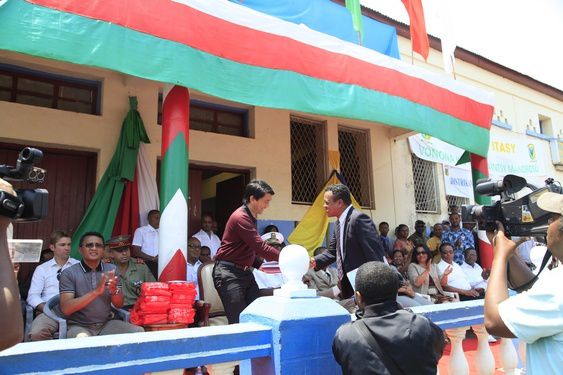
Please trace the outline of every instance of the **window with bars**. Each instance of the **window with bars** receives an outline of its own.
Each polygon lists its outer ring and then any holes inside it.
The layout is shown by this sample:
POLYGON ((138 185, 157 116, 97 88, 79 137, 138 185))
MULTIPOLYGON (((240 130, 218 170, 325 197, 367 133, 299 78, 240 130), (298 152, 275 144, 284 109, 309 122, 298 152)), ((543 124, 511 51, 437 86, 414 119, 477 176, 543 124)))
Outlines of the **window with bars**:
MULTIPOLYGON (((190 129, 236 136, 247 137, 249 133, 248 122, 248 109, 232 107, 192 99, 190 102, 189 118, 190 122, 190 129)), ((158 101, 158 114, 157 123, 162 125, 162 116, 163 94, 159 92, 158 101)))
POLYGON ((101 86, 100 82, 52 74, 0 63, 0 100, 36 106, 75 112, 100 115, 99 109, 101 86))
POLYGON ((435 163, 424 160, 411 153, 415 196, 416 212, 422 212, 437 213, 439 208, 438 199, 438 190, 436 174, 436 168, 435 163))
POLYGON ((339 126, 338 133, 338 137, 340 157, 340 170, 352 194, 361 206, 365 208, 374 208, 373 199, 373 195, 369 142, 369 136, 368 131, 339 126))
POLYGON ((291 153, 292 195, 292 202, 296 203, 311 204, 314 200, 325 182, 326 176, 326 152, 324 132, 325 130, 325 123, 320 121, 315 121, 294 116, 291 116, 290 121, 291 153))
POLYGON ((461 197, 450 195, 446 195, 446 199, 448 207, 448 213, 455 212, 461 213, 461 209, 462 205, 466 205, 470 204, 470 199, 465 197, 461 197))

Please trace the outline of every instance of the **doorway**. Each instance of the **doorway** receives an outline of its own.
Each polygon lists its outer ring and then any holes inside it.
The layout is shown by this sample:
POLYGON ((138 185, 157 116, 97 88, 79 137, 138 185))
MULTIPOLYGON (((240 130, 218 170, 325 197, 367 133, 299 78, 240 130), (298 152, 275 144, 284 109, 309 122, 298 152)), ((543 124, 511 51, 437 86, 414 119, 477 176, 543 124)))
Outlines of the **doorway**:
POLYGON ((217 234, 221 239, 228 219, 234 210, 241 205, 245 186, 248 184, 250 176, 249 170, 201 166, 190 164, 189 169, 189 212, 188 221, 189 229, 188 231, 190 236, 200 230, 201 226, 201 215, 204 213, 211 213, 217 222, 217 234))

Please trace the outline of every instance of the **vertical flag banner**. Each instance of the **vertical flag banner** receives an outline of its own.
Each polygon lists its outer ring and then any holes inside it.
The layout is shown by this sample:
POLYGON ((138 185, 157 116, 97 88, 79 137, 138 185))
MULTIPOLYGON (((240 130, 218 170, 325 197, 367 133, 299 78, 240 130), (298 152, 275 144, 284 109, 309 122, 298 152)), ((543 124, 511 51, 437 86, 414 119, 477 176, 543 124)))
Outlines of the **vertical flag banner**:
MULTIPOLYGON (((483 268, 491 269, 493 254, 493 248, 486 236, 486 232, 483 230, 479 230, 478 234, 479 242, 479 252, 481 264, 483 268)), ((479 179, 488 178, 489 172, 488 173, 487 159, 481 156, 475 154, 471 154, 471 166, 474 187, 479 179)), ((491 201, 490 197, 481 195, 474 191, 474 195, 476 203, 482 205, 490 205, 491 201)))
POLYGON ((437 11, 436 18, 439 23, 439 37, 441 41, 442 55, 444 69, 447 74, 455 76, 455 50, 457 46, 456 27, 456 22, 457 14, 455 11, 455 4, 457 0, 440 0, 440 5, 437 11))
POLYGON ((424 14, 422 3, 422 0, 402 0, 403 3, 408 13, 410 21, 410 34, 413 51, 419 53, 424 59, 426 62, 429 52, 429 42, 426 30, 424 14))
POLYGON ((189 94, 188 89, 180 86, 175 86, 164 95, 162 115, 162 155, 160 185, 160 198, 161 216, 159 230, 159 281, 186 280, 187 274, 187 246, 188 224, 188 207, 187 203, 188 191, 188 166, 189 158, 188 154, 189 136, 189 94))
POLYGON ((361 46, 364 31, 363 27, 363 23, 361 9, 360 0, 345 0, 345 5, 348 10, 351 14, 353 23, 354 30, 358 33, 359 39, 359 43, 361 46))
MULTIPOLYGON (((121 133, 113 156, 100 182, 83 218, 73 234, 71 257, 82 258, 78 252, 79 239, 83 234, 90 231, 100 232, 106 240, 111 237, 122 201, 123 192, 128 181, 134 181, 137 162, 138 151, 141 143, 150 143, 142 120, 137 108, 137 97, 129 97, 130 108, 122 124, 121 133)), ((129 196, 134 193, 130 191, 129 196)), ((124 226, 129 227, 129 223, 124 226)))

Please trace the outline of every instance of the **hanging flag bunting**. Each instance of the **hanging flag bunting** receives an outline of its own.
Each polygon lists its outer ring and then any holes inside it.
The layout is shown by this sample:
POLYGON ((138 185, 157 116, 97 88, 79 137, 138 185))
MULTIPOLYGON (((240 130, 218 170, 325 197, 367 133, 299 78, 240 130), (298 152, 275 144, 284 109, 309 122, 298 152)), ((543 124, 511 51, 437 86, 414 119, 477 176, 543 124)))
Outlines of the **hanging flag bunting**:
POLYGON ((162 116, 162 165, 160 182, 161 190, 160 200, 161 212, 159 231, 159 255, 158 259, 159 281, 186 280, 187 274, 188 209, 187 201, 188 193, 188 165, 189 159, 188 155, 189 135, 189 92, 185 87, 175 86, 169 91, 164 93, 162 116))
POLYGON ((134 180, 138 151, 141 142, 150 143, 143 122, 137 109, 137 97, 129 97, 130 108, 122 124, 121 132, 116 149, 112 158, 80 223, 73 234, 71 257, 81 258, 78 250, 79 240, 82 234, 91 231, 96 231, 102 234, 105 240, 109 239, 112 235, 126 182, 134 180))
POLYGON ((2 32, 0 36, 0 49, 35 56, 113 70, 146 79, 189 87, 206 94, 248 105, 368 121, 430 134, 449 143, 481 155, 486 155, 493 108, 493 97, 491 93, 454 80, 445 80, 437 74, 351 43, 252 10, 232 2, 200 0, 144 0, 141 6, 132 6, 131 0, 101 0, 81 1, 59 0, 12 0, 2 7, 2 32))
POLYGON ((360 0, 345 0, 345 4, 352 17, 353 25, 354 30, 358 33, 359 39, 359 44, 362 44, 362 39, 364 31, 363 28, 363 24, 360 0))
POLYGON ((429 52, 429 42, 426 30, 424 14, 422 3, 422 0, 401 0, 403 3, 408 13, 410 22, 410 34, 413 51, 419 53, 424 59, 426 62, 429 52))

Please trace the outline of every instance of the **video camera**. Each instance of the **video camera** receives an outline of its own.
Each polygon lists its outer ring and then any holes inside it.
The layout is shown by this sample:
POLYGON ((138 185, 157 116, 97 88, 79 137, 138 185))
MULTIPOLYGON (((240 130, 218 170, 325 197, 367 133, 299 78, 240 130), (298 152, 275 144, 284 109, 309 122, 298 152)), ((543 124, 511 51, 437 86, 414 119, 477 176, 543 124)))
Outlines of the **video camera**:
POLYGON ((552 178, 547 179, 545 187, 540 188, 528 183, 524 178, 513 175, 506 175, 503 180, 493 181, 489 179, 477 181, 475 191, 482 195, 493 196, 500 195, 500 200, 489 206, 477 205, 462 205, 462 222, 473 221, 478 223, 479 228, 487 231, 496 229, 495 220, 503 223, 507 235, 518 236, 546 236, 550 213, 541 209, 537 204, 538 198, 547 191, 563 194, 563 189, 559 183, 555 183, 552 178), (513 195, 527 187, 533 192, 516 199, 513 195))
MULTIPOLYGON (((15 196, 1 189, 0 190, 0 215, 21 222, 37 221, 47 217, 48 207, 48 193, 46 189, 18 189, 15 196)), ((0 165, 0 178, 15 181, 25 181, 35 183, 42 183, 46 175, 46 170, 33 166, 42 160, 43 154, 40 150, 28 147, 25 147, 20 153, 18 157, 16 167, 8 166, 4 164, 0 165)))

